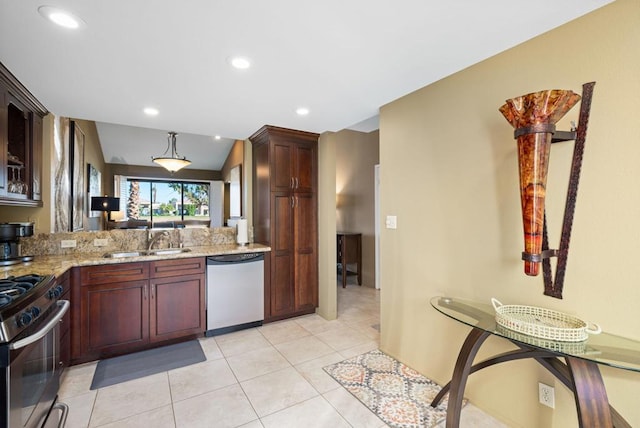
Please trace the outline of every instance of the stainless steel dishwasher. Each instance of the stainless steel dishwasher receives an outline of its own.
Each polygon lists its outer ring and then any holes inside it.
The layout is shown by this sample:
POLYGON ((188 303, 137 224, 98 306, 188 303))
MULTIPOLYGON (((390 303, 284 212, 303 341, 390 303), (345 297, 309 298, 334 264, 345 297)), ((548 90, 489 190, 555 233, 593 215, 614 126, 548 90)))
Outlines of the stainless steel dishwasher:
POLYGON ((241 253, 207 257, 207 327, 206 336, 212 336, 261 325, 264 319, 264 253, 241 253))

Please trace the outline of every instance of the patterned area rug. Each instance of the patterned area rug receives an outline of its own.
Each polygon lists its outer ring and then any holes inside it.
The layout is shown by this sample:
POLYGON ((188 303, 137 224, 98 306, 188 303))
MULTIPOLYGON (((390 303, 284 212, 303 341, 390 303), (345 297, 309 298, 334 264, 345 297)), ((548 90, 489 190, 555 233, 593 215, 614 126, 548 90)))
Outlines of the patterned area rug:
POLYGON ((395 428, 418 428, 431 427, 446 418, 446 411, 448 394, 436 408, 431 408, 430 403, 440 390, 440 386, 419 373, 380 351, 375 350, 341 362, 325 367, 325 371, 350 392, 389 426, 395 428))

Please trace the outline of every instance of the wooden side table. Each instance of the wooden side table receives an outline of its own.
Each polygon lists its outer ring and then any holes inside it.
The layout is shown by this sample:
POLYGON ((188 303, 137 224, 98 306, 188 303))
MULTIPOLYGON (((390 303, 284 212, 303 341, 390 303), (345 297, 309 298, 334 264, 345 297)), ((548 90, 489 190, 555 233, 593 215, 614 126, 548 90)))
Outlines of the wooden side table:
POLYGON ((340 264, 342 272, 342 287, 346 289, 347 277, 349 273, 347 266, 349 263, 357 265, 357 271, 356 272, 358 285, 362 285, 362 233, 341 232, 337 232, 337 263, 340 264))

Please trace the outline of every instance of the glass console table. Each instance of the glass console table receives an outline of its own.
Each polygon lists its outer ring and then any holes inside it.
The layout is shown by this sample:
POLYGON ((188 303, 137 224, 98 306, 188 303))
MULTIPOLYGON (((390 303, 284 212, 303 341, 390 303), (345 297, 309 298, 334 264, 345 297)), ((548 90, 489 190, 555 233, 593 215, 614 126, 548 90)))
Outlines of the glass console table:
POLYGON ((580 427, 632 427, 609 403, 598 364, 633 371, 640 372, 640 342, 606 333, 591 336, 584 342, 560 342, 541 339, 506 329, 496 323, 494 309, 490 304, 445 297, 433 297, 430 304, 441 313, 472 328, 460 351, 450 383, 444 386, 430 405, 436 406, 450 390, 447 412, 446 427, 451 428, 459 426, 464 391, 468 376, 477 371, 494 365, 510 361, 531 358, 538 362, 574 393, 580 427), (473 360, 484 341, 492 335, 504 338, 512 342, 518 349, 499 354, 480 362, 473 364, 473 360))

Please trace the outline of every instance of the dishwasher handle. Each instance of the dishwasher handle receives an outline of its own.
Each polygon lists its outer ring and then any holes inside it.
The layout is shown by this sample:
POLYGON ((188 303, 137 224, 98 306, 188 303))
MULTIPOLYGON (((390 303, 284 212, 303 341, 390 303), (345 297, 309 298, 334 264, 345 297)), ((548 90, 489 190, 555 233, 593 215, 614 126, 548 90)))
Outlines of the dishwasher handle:
POLYGON ((207 265, 221 265, 234 264, 255 262, 264 260, 264 255, 261 251, 256 253, 227 254, 221 255, 211 256, 207 257, 207 265))

